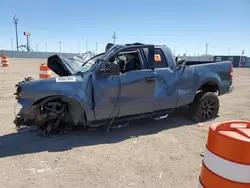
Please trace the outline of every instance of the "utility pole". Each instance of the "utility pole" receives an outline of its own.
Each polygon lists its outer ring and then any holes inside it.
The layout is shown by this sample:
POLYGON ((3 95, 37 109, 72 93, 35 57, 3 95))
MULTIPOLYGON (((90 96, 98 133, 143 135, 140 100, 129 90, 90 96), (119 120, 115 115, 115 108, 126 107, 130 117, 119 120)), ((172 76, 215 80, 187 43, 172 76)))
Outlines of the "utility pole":
POLYGON ((26 36, 27 42, 27 46, 29 52, 29 36, 26 36))
POLYGON ((88 52, 88 38, 86 38, 86 52, 88 52))
POLYGON ((27 51, 30 51, 29 43, 31 42, 29 42, 30 32, 24 32, 24 36, 26 36, 27 42, 26 47, 27 45, 27 51))
POLYGON ((19 47, 18 40, 18 33, 17 29, 18 19, 16 16, 16 14, 13 19, 13 21, 15 25, 16 39, 16 47, 17 51, 19 51, 18 48, 19 47))
POLYGON ((39 44, 36 44, 36 51, 39 51, 39 44))
POLYGON ((81 49, 80 48, 80 42, 78 42, 78 53, 80 54, 81 49))
POLYGON ((176 49, 181 45, 177 45, 174 49, 174 55, 175 57, 175 53, 176 49))
POLYGON ((208 47, 208 43, 206 43, 206 54, 207 56, 208 47))
POLYGON ((115 31, 112 37, 113 39, 113 43, 115 46, 116 39, 117 39, 115 31))
POLYGON ((242 67, 242 59, 244 55, 244 50, 243 48, 240 58, 239 63, 239 67, 242 67))
POLYGON ((47 52, 47 42, 45 42, 45 52, 47 52))
POLYGON ((96 42, 96 55, 98 52, 98 42, 96 42))
POLYGON ((61 52, 61 46, 62 42, 60 40, 59 42, 59 52, 61 52))

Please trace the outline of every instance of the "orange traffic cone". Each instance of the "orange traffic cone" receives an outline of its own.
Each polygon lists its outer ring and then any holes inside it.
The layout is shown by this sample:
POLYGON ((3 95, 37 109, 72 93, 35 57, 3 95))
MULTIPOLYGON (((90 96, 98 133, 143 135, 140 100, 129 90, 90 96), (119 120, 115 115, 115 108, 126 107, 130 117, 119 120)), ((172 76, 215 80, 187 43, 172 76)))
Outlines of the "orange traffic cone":
POLYGON ((44 78, 46 79, 51 78, 51 69, 46 65, 48 64, 41 64, 40 67, 40 71, 39 78, 45 79, 44 78))
POLYGON ((4 67, 8 67, 9 65, 8 57, 6 55, 2 55, 2 66, 4 67))
POLYGON ((199 180, 199 186, 197 187, 204 188, 250 188, 250 121, 228 121, 230 122, 219 123, 211 125, 209 129, 208 138, 204 155, 204 159, 202 163, 202 168, 199 180))

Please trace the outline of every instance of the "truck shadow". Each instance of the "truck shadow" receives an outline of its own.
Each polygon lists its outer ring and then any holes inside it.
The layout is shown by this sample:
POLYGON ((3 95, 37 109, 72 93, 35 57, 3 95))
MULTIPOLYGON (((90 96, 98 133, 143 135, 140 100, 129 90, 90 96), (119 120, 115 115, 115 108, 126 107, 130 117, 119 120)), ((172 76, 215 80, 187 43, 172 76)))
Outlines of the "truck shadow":
POLYGON ((52 152, 63 151, 78 147, 105 144, 109 144, 116 143, 132 138, 140 136, 147 135, 155 134, 162 131, 169 129, 176 128, 182 126, 194 125, 196 123, 187 117, 187 109, 183 107, 178 109, 173 113, 166 119, 156 121, 149 119, 136 120, 131 122, 128 126, 118 129, 112 129, 107 133, 105 128, 99 128, 94 131, 82 130, 72 131, 62 136, 42 137, 38 136, 35 132, 27 128, 20 131, 16 133, 7 134, 0 137, 0 158, 19 155, 26 154, 36 153, 45 151, 52 152))

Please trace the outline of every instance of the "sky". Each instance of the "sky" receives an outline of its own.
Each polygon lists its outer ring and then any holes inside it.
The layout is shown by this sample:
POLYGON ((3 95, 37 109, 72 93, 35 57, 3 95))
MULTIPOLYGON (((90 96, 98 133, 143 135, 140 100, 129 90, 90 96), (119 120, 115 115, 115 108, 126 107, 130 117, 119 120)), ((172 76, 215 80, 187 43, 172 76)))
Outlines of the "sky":
POLYGON ((0 48, 5 49, 16 49, 16 45, 15 28, 13 22, 14 15, 18 16, 18 29, 19 45, 26 45, 26 38, 22 32, 31 32, 30 41, 30 45, 33 50, 58 52, 60 48, 59 40, 61 43, 61 52, 83 52, 90 50, 98 53, 103 52, 107 43, 113 41, 112 37, 115 31, 117 36, 116 43, 123 44, 138 42, 149 44, 156 44, 169 46, 175 54, 201 55, 206 53, 206 43, 208 44, 207 49, 207 54, 234 55, 240 55, 244 49, 244 55, 250 56, 250 0, 128 0, 124 1, 114 0, 88 0, 20 0, 1 0, 0 27, 0 48))

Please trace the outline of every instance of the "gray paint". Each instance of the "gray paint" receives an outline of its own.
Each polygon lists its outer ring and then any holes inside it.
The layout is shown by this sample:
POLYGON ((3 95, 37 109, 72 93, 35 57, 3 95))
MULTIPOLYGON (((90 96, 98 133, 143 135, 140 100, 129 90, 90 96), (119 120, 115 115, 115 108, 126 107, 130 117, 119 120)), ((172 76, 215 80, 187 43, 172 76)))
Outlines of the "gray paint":
POLYGON ((1 55, 2 53, 4 54, 11 58, 47 58, 52 55, 57 54, 61 55, 65 57, 72 57, 78 55, 77 53, 65 53, 49 52, 35 52, 21 51, 17 51, 3 50, 5 51, 1 51, 1 55))
MULTIPOLYGON (((59 96, 63 96, 70 103, 72 108, 76 110, 73 112, 75 124, 83 121, 84 117, 82 111, 86 113, 87 121, 100 120, 111 118, 115 116, 124 116, 145 113, 165 109, 171 109, 191 103, 194 99, 196 93, 201 86, 207 82, 212 82, 218 85, 220 94, 225 94, 229 89, 233 82, 229 79, 229 73, 232 63, 228 61, 217 63, 213 63, 180 67, 177 67, 171 50, 165 46, 156 46, 162 49, 166 57, 169 67, 154 70, 150 69, 146 69, 137 71, 131 71, 121 75, 105 77, 98 74, 99 69, 104 65, 102 61, 87 72, 74 75, 75 81, 69 82, 57 82, 55 78, 21 83, 19 84, 22 88, 21 97, 19 102, 24 106, 22 113, 28 115, 32 114, 29 110, 32 104, 46 97, 59 96), (155 81, 148 83, 144 81, 149 77, 155 78, 155 81), (119 95, 119 86, 121 83, 121 90, 119 95)), ((115 55, 117 51, 108 55, 109 57, 115 55)), ((143 59, 143 64, 146 64, 145 59, 143 59)))

